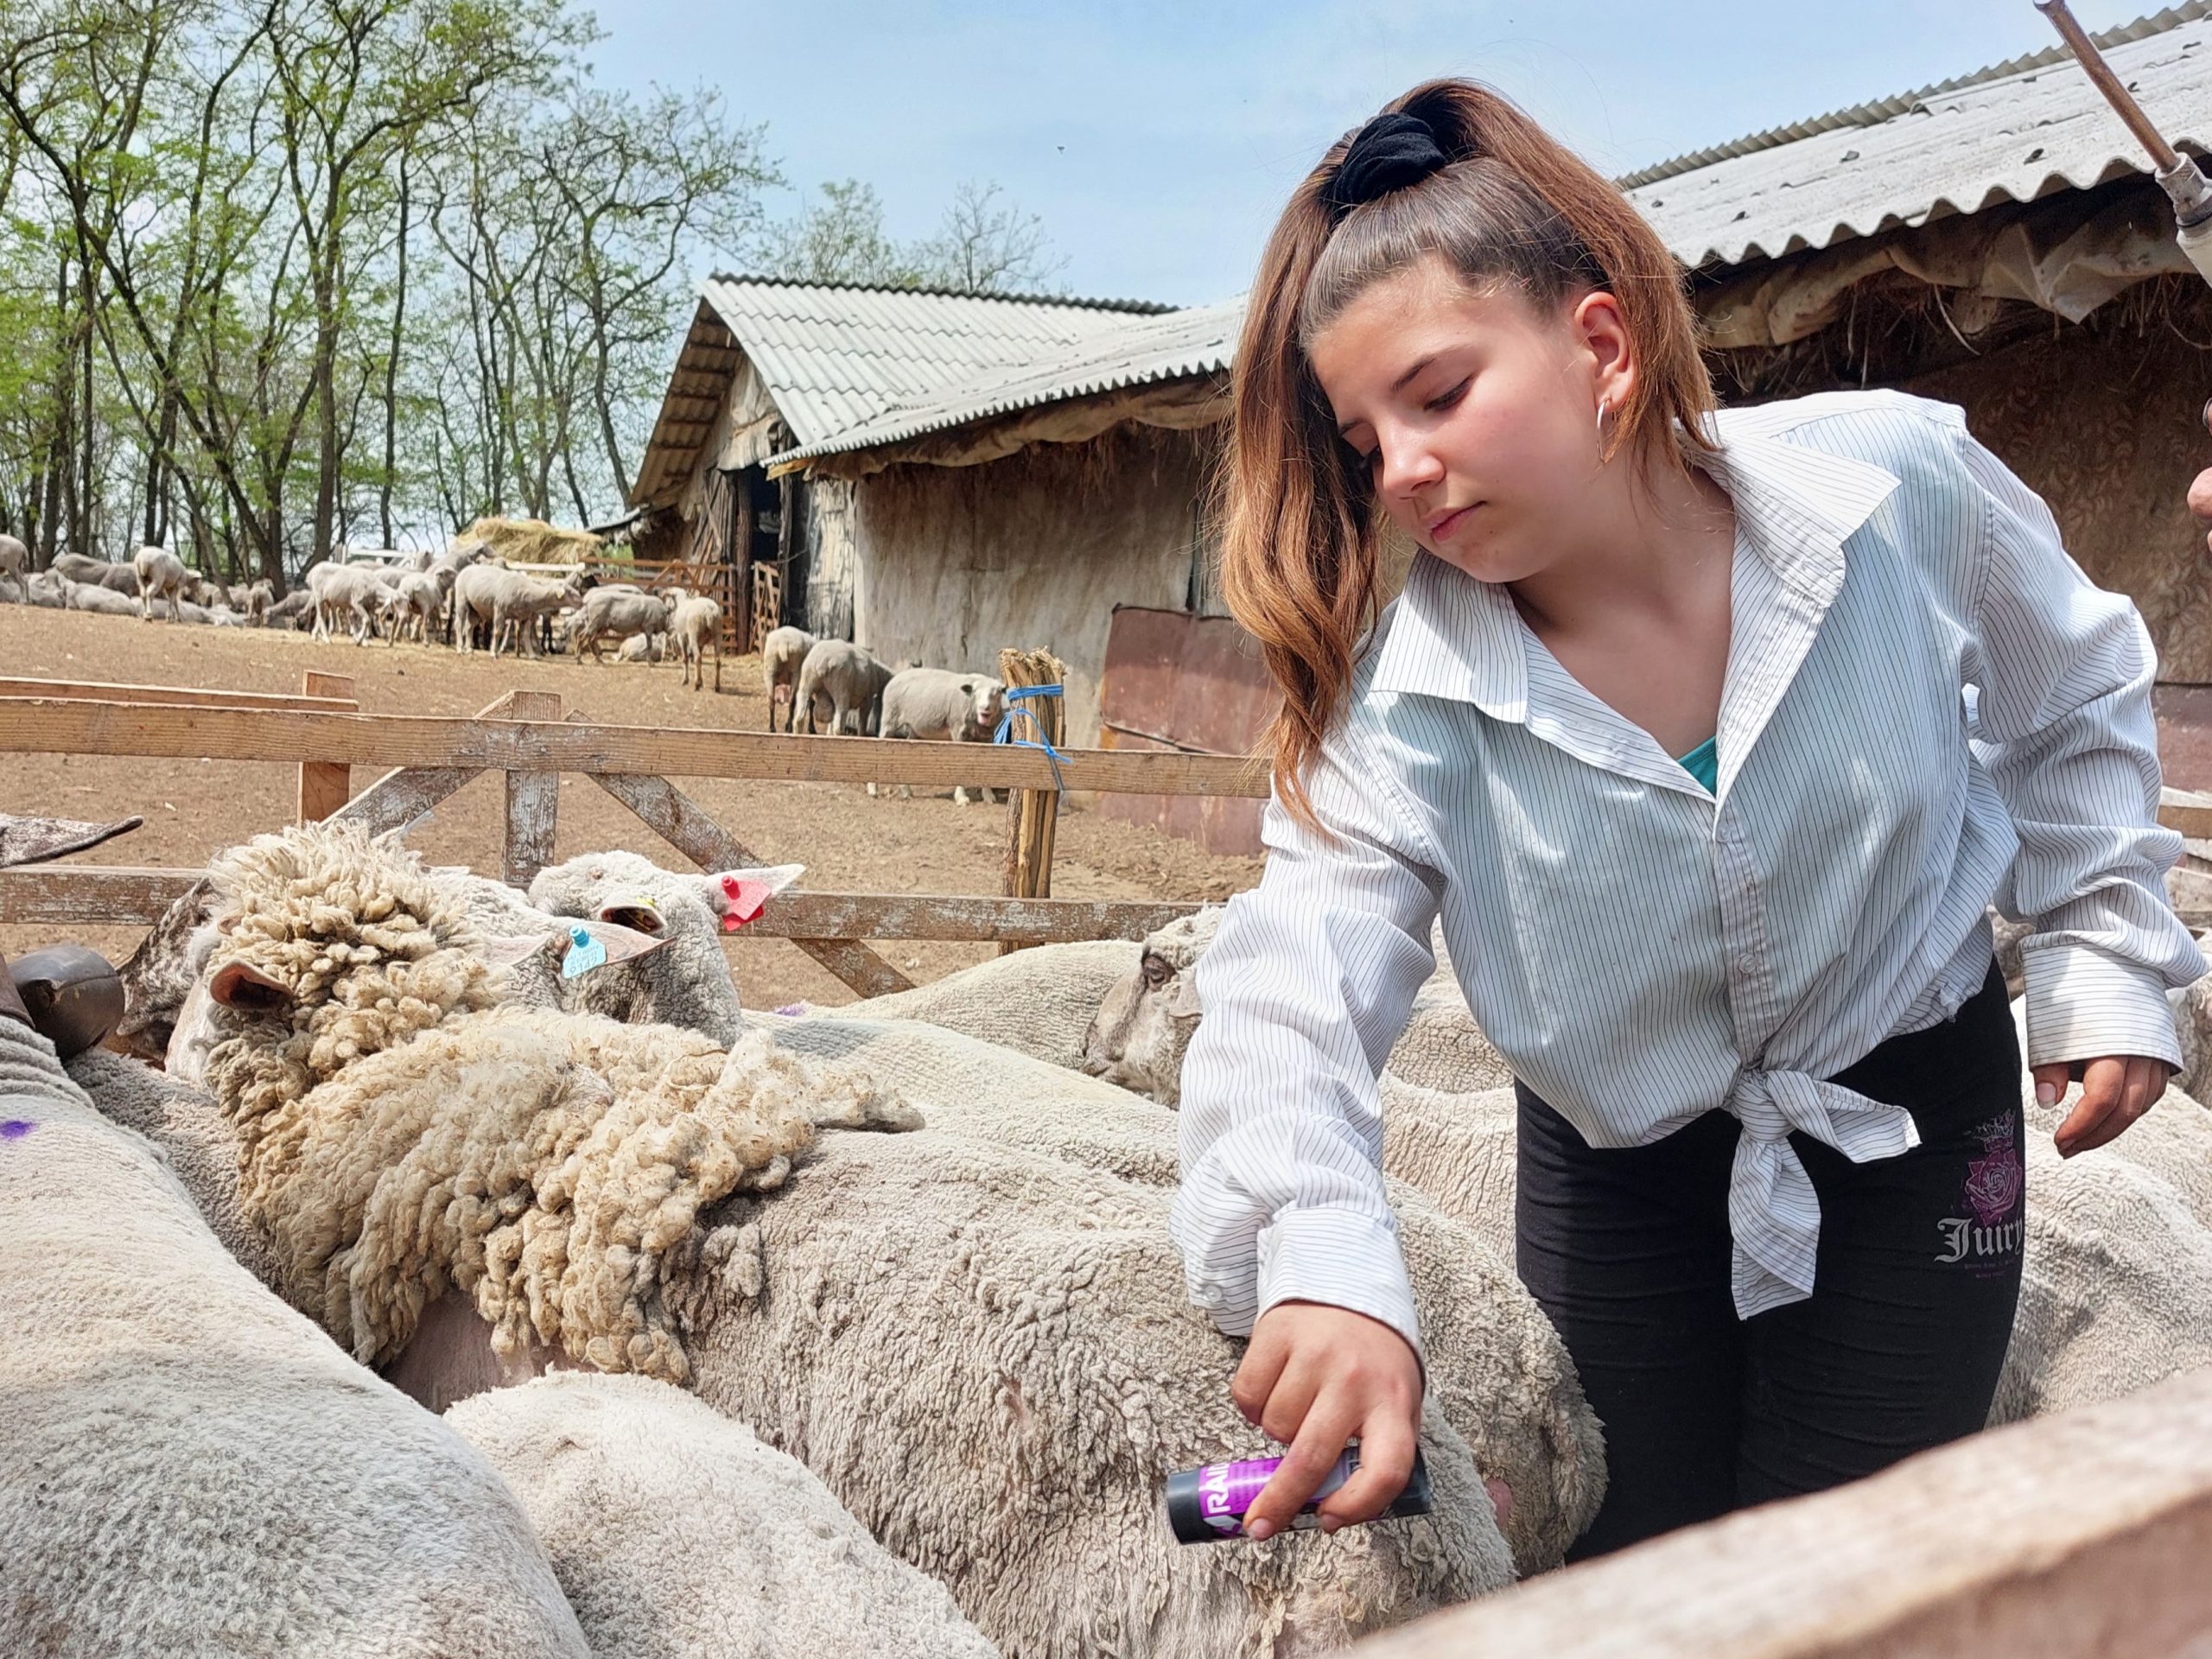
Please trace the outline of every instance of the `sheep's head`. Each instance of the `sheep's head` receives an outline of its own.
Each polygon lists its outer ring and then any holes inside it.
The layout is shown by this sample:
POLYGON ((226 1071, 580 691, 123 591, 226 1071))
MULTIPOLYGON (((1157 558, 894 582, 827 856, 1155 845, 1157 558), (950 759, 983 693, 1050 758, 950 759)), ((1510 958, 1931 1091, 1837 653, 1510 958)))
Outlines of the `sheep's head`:
POLYGON ((228 1109, 266 1110, 333 1075, 350 1060, 396 1045, 453 1014, 492 1005, 491 961, 466 922, 458 898, 436 882, 413 854, 355 825, 307 825, 260 836, 212 861, 211 938, 196 991, 195 1039, 207 1049, 207 1076, 228 1109))
POLYGON ((1084 1071, 1172 1107, 1179 1105, 1181 1064, 1200 1014, 1195 982, 1198 962, 1215 938, 1223 912, 1209 907, 1172 923, 1147 938, 1137 967, 1109 989, 1084 1038, 1084 1071))

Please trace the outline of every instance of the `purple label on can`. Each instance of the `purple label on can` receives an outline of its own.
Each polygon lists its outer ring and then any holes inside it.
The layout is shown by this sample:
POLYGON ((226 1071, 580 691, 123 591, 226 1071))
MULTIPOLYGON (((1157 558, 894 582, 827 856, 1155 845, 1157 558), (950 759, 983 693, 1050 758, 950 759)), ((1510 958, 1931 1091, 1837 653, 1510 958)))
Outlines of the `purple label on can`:
MULTIPOLYGON (((1199 1516, 1207 1526, 1225 1536, 1241 1536, 1243 1517, 1285 1461, 1278 1457, 1206 1465, 1198 1471, 1197 1486, 1199 1516)), ((1344 1484, 1357 1465, 1350 1452, 1341 1457, 1300 1513, 1305 1517, 1344 1484)))

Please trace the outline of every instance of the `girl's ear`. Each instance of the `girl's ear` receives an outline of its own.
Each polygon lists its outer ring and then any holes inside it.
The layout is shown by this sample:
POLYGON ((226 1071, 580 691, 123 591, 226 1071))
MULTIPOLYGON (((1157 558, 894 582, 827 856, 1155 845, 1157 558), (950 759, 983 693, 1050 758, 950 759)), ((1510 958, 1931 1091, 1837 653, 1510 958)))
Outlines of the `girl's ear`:
POLYGON ((1593 399, 1617 413, 1624 407, 1637 385, 1638 371, 1634 342, 1615 296, 1604 289, 1592 289, 1573 305, 1569 318, 1581 350, 1586 353, 1592 376, 1593 399))

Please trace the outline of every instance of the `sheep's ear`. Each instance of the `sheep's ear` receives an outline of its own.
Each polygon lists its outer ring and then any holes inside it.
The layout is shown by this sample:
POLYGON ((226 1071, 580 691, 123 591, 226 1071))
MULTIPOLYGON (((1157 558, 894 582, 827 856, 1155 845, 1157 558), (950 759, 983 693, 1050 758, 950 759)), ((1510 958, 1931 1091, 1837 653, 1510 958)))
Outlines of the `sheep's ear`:
POLYGON ((771 898, 791 886, 804 871, 804 865, 793 864, 772 867, 741 868, 712 874, 702 879, 708 904, 721 919, 723 931, 735 931, 758 918, 771 898))
POLYGON ((492 967, 503 969, 512 967, 534 955, 550 950, 556 942, 556 937, 550 934, 533 934, 522 936, 501 936, 488 939, 477 954, 492 967))
POLYGON ((1201 1013, 1194 969, 1187 968, 1179 973, 1169 993, 1166 1006, 1167 1013, 1173 1017, 1197 1018, 1201 1013))
POLYGON ((294 998, 290 988, 242 962, 230 962, 215 969, 207 984, 210 999, 225 1007, 246 1013, 267 1013, 279 1011, 290 1004, 294 998))
POLYGON ((671 941, 664 936, 658 937, 602 918, 576 922, 573 926, 582 929, 606 950, 606 959, 610 963, 635 959, 663 950, 671 941))
POLYGON ((649 895, 626 894, 618 900, 601 906, 597 913, 597 921, 650 936, 658 936, 664 932, 664 923, 653 899, 649 895))
POLYGON ((570 921, 569 938, 563 942, 562 978, 573 980, 593 969, 613 963, 637 959, 664 948, 668 942, 665 938, 653 938, 627 928, 593 918, 570 921))

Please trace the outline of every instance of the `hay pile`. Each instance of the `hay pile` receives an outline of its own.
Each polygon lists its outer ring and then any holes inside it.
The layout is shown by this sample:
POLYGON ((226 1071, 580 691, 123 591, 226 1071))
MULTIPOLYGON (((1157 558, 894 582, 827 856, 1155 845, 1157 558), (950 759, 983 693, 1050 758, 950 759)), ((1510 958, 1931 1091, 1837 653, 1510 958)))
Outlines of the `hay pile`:
POLYGON ((480 518, 455 539, 459 543, 479 539, 489 544, 495 555, 512 563, 574 565, 601 552, 604 540, 586 530, 562 529, 535 518, 480 518))

